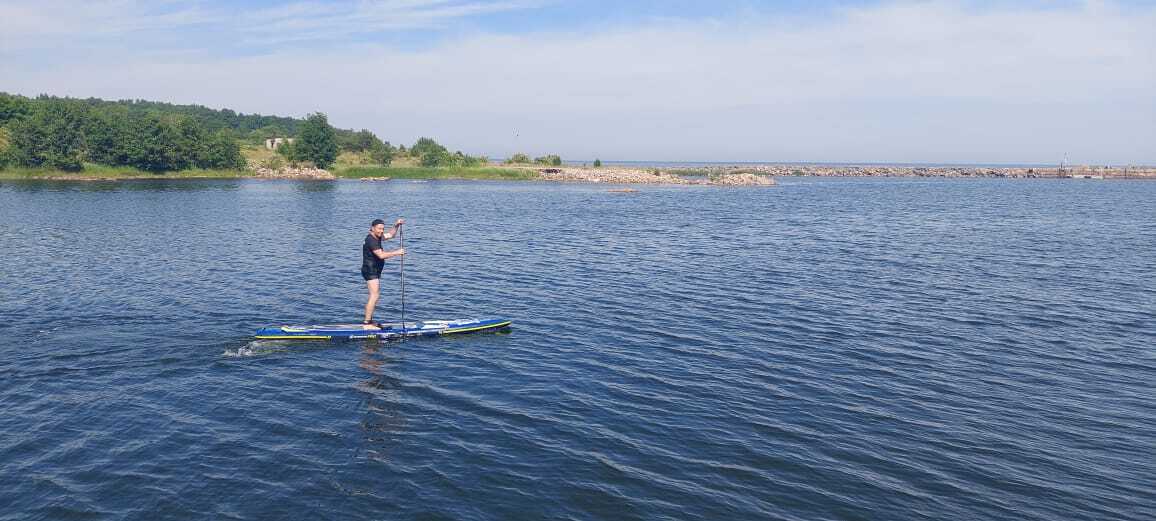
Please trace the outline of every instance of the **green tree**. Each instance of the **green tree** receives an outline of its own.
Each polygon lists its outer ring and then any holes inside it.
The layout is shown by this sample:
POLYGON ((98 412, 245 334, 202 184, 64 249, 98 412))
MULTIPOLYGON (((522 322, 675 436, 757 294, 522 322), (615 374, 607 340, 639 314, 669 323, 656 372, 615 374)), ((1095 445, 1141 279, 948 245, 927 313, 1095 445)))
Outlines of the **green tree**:
POLYGON ((246 162, 240 151, 239 144, 229 131, 222 129, 208 137, 203 157, 199 167, 213 169, 240 169, 246 167, 246 162))
POLYGON ((178 170, 188 167, 191 163, 187 157, 183 157, 178 144, 181 138, 180 134, 175 126, 164 121, 159 115, 151 113, 135 114, 130 118, 129 128, 130 137, 125 146, 125 158, 128 165, 145 171, 158 172, 178 170))
POLYGON ((23 166, 54 168, 69 171, 78 171, 82 169, 82 157, 84 150, 84 136, 82 128, 85 117, 85 107, 74 100, 37 100, 29 115, 14 121, 10 125, 12 136, 12 158, 16 164, 23 166))
POLYGON ((3 127, 0 127, 0 169, 6 168, 11 160, 9 151, 10 147, 11 135, 9 130, 3 127))
POLYGON ((383 144, 382 140, 370 131, 364 129, 355 133, 356 140, 355 145, 359 151, 367 151, 383 144))
POLYGON ((0 93, 0 127, 11 121, 21 118, 29 114, 31 110, 31 103, 29 99, 22 96, 0 93))
POLYGON ((299 127, 297 139, 293 146, 295 158, 300 161, 309 161, 321 168, 328 168, 336 160, 338 148, 333 127, 329 125, 326 114, 320 113, 310 114, 299 127))
POLYGON ((528 155, 523 153, 515 153, 506 160, 506 164, 527 164, 531 162, 531 161, 528 155))
POLYGON ((191 168, 236 168, 243 163, 235 138, 225 128, 210 134, 202 123, 193 118, 177 114, 141 113, 133 114, 121 107, 111 106, 92 110, 84 128, 87 160, 110 165, 128 165, 154 172, 181 170, 191 168))
POLYGON ((202 125, 189 118, 183 118, 175 124, 176 141, 174 145, 174 170, 181 170, 193 167, 203 167, 207 163, 208 151, 208 134, 202 125))
POLYGON ((378 164, 385 165, 391 164, 395 151, 389 142, 379 142, 379 144, 370 149, 370 157, 373 162, 378 164))
POLYGON ((410 155, 417 157, 423 157, 431 152, 448 155, 449 153, 446 148, 430 138, 424 137, 418 139, 409 151, 410 155))
POLYGON ((130 139, 130 127, 128 111, 121 107, 110 107, 102 110, 93 110, 84 127, 86 156, 87 160, 91 162, 109 165, 123 165, 128 163, 126 146, 130 139))
POLYGON ((424 167, 450 166, 456 162, 454 155, 449 152, 446 148, 430 138, 423 137, 418 139, 415 143, 409 150, 410 155, 419 158, 419 164, 424 167))
POLYGON ((598 159, 596 158, 593 163, 593 167, 598 168, 599 168, 602 166, 602 162, 598 159))
POLYGON ((340 149, 355 152, 362 152, 371 151, 382 144, 381 140, 369 130, 364 129, 356 132, 338 131, 338 141, 340 149))

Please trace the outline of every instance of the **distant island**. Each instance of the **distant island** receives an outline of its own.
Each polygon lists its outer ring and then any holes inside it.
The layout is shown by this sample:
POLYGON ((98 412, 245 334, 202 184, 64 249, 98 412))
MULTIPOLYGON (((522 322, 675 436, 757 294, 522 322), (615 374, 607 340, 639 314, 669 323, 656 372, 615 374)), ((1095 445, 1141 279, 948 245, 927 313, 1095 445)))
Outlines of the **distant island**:
POLYGON ((623 184, 774 185, 776 176, 918 176, 937 177, 1156 178, 1156 167, 1073 167, 1061 165, 1053 168, 988 167, 836 166, 774 164, 689 167, 604 166, 597 158, 588 166, 566 165, 556 153, 533 157, 520 152, 500 162, 449 150, 432 138, 422 137, 410 146, 395 146, 369 131, 332 128, 325 114, 316 113, 300 118, 238 113, 232 110, 140 100, 81 99, 43 95, 33 98, 0 92, 0 179, 95 180, 216 177, 223 178, 356 179, 379 180, 395 178, 529 180, 623 184))

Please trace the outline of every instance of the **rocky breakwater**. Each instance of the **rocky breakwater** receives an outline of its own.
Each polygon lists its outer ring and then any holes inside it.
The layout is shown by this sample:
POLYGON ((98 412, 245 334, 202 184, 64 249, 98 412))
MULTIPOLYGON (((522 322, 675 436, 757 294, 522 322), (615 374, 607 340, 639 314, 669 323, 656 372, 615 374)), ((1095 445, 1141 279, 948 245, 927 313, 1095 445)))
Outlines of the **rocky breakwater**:
POLYGON ((768 186, 777 184, 773 177, 762 175, 758 175, 750 173, 735 173, 733 174, 722 174, 709 177, 707 182, 710 184, 728 186, 768 186))
POLYGON ((313 167, 301 166, 295 167, 291 166, 287 166, 275 169, 261 166, 251 168, 254 173, 255 177, 262 178, 287 179, 310 180, 331 180, 336 178, 333 174, 326 170, 313 167))
POLYGON ((703 176, 691 176, 677 175, 668 171, 656 169, 617 168, 613 167, 593 168, 559 167, 538 169, 538 179, 550 181, 589 183, 630 184, 663 184, 696 185, 751 186, 767 186, 776 184, 772 177, 745 172, 741 173, 722 173, 703 176))
POLYGON ((1093 178, 1116 179, 1147 179, 1156 178, 1156 168, 1129 166, 1103 167, 1081 166, 1049 167, 998 167, 976 166, 899 166, 877 165, 843 165, 765 164, 761 165, 725 166, 702 169, 713 175, 742 171, 773 176, 863 177, 934 177, 957 178, 1093 178))
POLYGON ((619 168, 585 168, 560 167, 539 169, 538 174, 540 179, 550 181, 600 183, 623 184, 687 184, 684 179, 667 173, 654 170, 619 168))

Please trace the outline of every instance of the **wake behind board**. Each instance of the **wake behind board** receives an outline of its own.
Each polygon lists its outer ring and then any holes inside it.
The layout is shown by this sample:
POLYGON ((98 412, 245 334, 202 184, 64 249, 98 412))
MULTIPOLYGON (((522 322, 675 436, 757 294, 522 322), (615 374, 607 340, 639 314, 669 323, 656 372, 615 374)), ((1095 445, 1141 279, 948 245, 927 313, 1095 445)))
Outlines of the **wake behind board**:
POLYGON ((261 328, 256 332, 255 338, 261 340, 324 340, 367 339, 374 338, 383 340, 416 337, 495 331, 509 328, 511 321, 506 319, 459 319, 453 320, 408 321, 404 325, 400 322, 390 323, 380 323, 381 329, 366 329, 360 324, 344 324, 301 326, 282 326, 261 328))

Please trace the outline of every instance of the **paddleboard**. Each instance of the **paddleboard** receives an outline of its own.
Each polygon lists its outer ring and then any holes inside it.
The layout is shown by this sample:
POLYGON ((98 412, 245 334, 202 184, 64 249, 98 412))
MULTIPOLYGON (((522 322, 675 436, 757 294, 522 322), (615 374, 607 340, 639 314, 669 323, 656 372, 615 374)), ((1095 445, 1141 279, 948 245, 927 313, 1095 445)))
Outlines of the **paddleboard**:
POLYGON ((399 322, 379 323, 380 329, 366 329, 360 324, 346 324, 295 326, 278 326, 259 329, 255 335, 255 339, 268 340, 332 340, 355 339, 395 339, 415 337, 433 336, 503 330, 510 327, 511 321, 506 319, 460 319, 450 320, 408 321, 403 324, 399 322))

